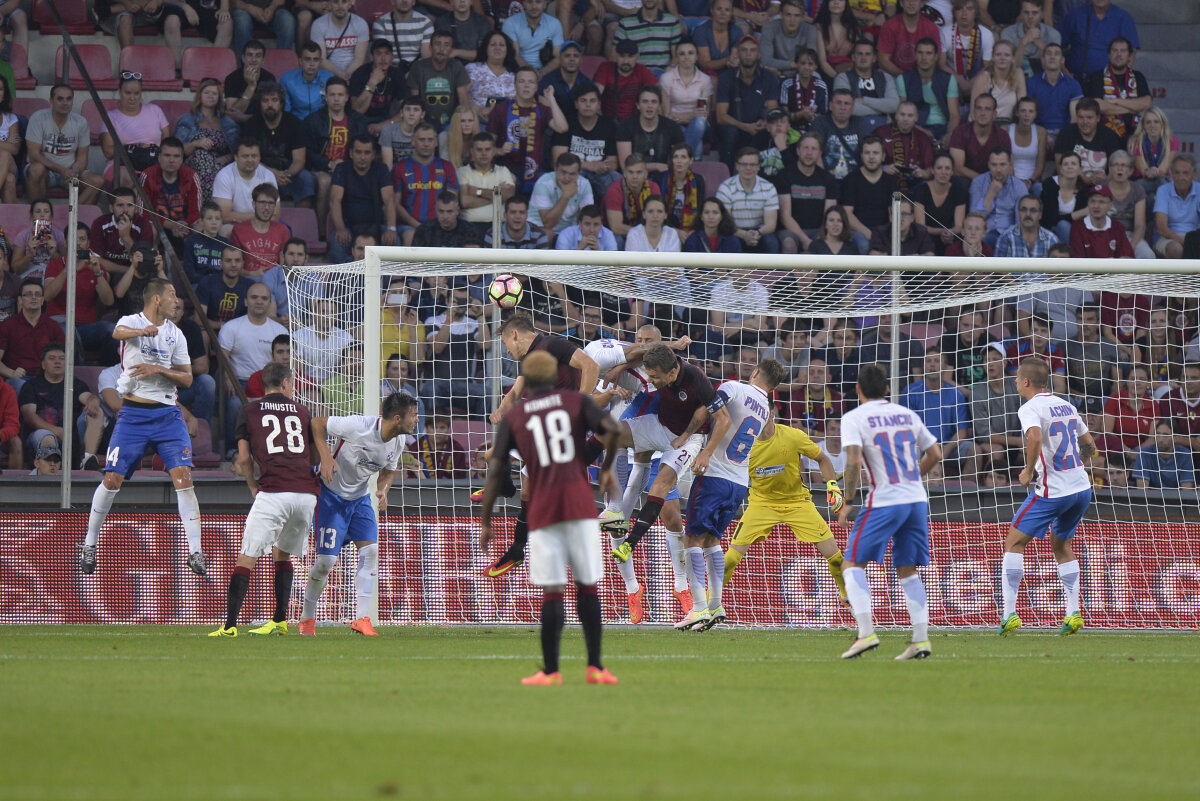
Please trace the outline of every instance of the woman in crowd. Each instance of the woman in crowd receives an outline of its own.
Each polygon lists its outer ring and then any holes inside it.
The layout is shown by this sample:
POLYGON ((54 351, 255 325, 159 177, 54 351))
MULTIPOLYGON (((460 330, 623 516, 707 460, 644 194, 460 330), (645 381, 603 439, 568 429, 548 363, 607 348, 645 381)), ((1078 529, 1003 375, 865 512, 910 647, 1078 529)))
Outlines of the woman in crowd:
POLYGON ((814 255, 840 255, 853 256, 862 255, 852 238, 847 213, 842 205, 834 205, 826 210, 823 219, 822 225, 807 252, 814 255))
POLYGON ((180 118, 175 127, 175 134, 184 144, 185 164, 195 170, 199 179, 205 203, 211 199, 213 182, 217 172, 233 160, 233 151, 240 136, 239 128, 235 121, 221 113, 224 108, 224 97, 222 83, 213 78, 205 78, 200 84, 194 95, 191 111, 180 118))
POLYGON ((1016 118, 1008 127, 1009 138, 1012 144, 1013 170, 1015 176, 1023 181, 1029 193, 1041 195, 1041 180, 1049 147, 1048 135, 1043 127, 1035 123, 1038 109, 1036 100, 1031 97, 1022 97, 1016 104, 1016 118))
POLYGON ((481 130, 475 110, 465 106, 460 106, 454 111, 446 128, 439 135, 439 155, 457 169, 470 162, 472 137, 481 130))
POLYGON ((693 152, 687 143, 677 143, 671 149, 670 161, 672 169, 664 175, 660 185, 662 196, 669 209, 668 216, 668 224, 683 231, 695 230, 700 210, 700 200, 706 197, 706 187, 703 177, 695 174, 692 168, 694 163, 693 152))
MULTIPOLYGON (((647 322, 663 327, 668 317, 690 325, 692 316, 692 287, 683 270, 677 267, 647 267, 635 269, 636 281, 640 294, 660 295, 667 293, 678 299, 681 315, 670 306, 639 302, 641 323, 647 322)), ((625 252, 680 252, 682 248, 678 232, 666 225, 667 215, 666 206, 661 196, 650 196, 643 206, 643 223, 632 227, 626 237, 625 252)), ((663 336, 669 336, 672 330, 668 327, 663 336)))
POLYGON ((692 231, 682 247, 684 252, 709 252, 738 253, 742 251, 742 241, 735 235, 736 226, 730 214, 722 202, 713 196, 704 200, 700 211, 693 224, 692 231))
POLYGON ((854 44, 861 36, 857 19, 850 9, 848 0, 826 0, 814 19, 814 24, 818 30, 818 65, 826 81, 831 81, 839 73, 850 70, 853 66, 851 56, 854 44))
POLYGON ((1178 138, 1173 135, 1168 118, 1159 106, 1152 105, 1143 113, 1128 143, 1128 151, 1134 159, 1134 170, 1133 177, 1141 183, 1147 194, 1147 213, 1152 215, 1155 196, 1159 186, 1169 179, 1170 163, 1180 147, 1178 138))
POLYGON ((12 264, 13 272, 23 277, 42 277, 49 262, 64 253, 66 245, 62 232, 55 228, 53 222, 53 207, 47 199, 36 199, 30 205, 30 225, 18 232, 13 241, 12 264))
POLYGON ((966 189, 953 181, 954 162, 948 153, 941 153, 935 157, 932 167, 932 179, 914 188, 912 195, 915 205, 914 223, 927 227, 934 239, 938 255, 945 255, 947 246, 956 240, 961 232, 969 197, 966 189))
POLYGON ((971 97, 990 92, 996 100, 996 113, 995 124, 1006 125, 1013 121, 1017 99, 1026 97, 1026 80, 1019 61, 1015 60, 1013 44, 1006 41, 996 41, 993 47, 991 62, 985 62, 984 68, 977 73, 972 81, 971 90, 971 97))
POLYGON ((651 196, 645 202, 643 209, 643 224, 632 226, 626 238, 625 251, 630 252, 680 252, 682 247, 678 232, 666 224, 668 213, 662 196, 651 196))
MULTIPOLYGON (((143 170, 157 163, 157 152, 163 138, 171 134, 170 127, 161 108, 152 103, 142 103, 142 83, 140 74, 127 72, 121 75, 118 92, 118 106, 108 112, 111 122, 131 161, 135 170, 143 170)), ((109 162, 104 175, 106 182, 111 182, 114 172, 115 140, 107 130, 101 133, 100 144, 105 157, 109 162)), ((135 178, 122 169, 120 184, 131 187, 135 178)))
POLYGON ((1183 350, 1170 324, 1168 308, 1156 307, 1150 313, 1148 324, 1134 344, 1138 347, 1141 360, 1146 366, 1149 376, 1153 397, 1160 398, 1172 391, 1173 371, 1178 370, 1183 363, 1183 350))
POLYGON ((697 68, 698 51, 693 41, 685 38, 676 46, 676 65, 665 71, 660 78, 660 85, 663 91, 663 106, 662 113, 679 124, 683 128, 685 140, 693 154, 703 154, 703 141, 709 129, 709 113, 713 107, 714 83, 710 76, 697 68))
POLYGON ((1079 156, 1073 152, 1062 155, 1058 168, 1057 174, 1044 182, 1042 190, 1043 212, 1041 224, 1043 228, 1053 231, 1061 242, 1068 242, 1070 238, 1070 230, 1073 222, 1087 215, 1087 198, 1080 183, 1081 163, 1079 156))
POLYGON ((1104 408, 1103 431, 1111 437, 1104 437, 1104 443, 1111 456, 1123 451, 1129 460, 1136 458, 1138 449, 1148 437, 1152 436, 1154 422, 1159 416, 1159 406, 1151 394, 1151 384, 1148 369, 1141 365, 1134 365, 1121 383, 1121 389, 1106 400, 1104 408))
POLYGON ((13 100, 10 94, 10 84, 6 81, 0 81, 0 200, 5 203, 15 203, 17 196, 17 166, 16 159, 20 151, 22 142, 18 117, 12 112, 13 100))
POLYGON ((1132 181, 1133 159, 1126 150, 1116 150, 1108 159, 1109 182, 1108 186, 1113 196, 1113 204, 1109 214, 1110 218, 1121 223, 1124 227, 1137 258, 1152 259, 1156 257, 1154 251, 1145 238, 1147 221, 1147 194, 1141 183, 1132 181))
POLYGON ((733 22, 733 0, 714 0, 710 8, 711 19, 698 26, 693 33, 693 40, 697 49, 698 63, 703 70, 711 75, 715 75, 721 70, 727 67, 737 67, 736 43, 747 32, 745 28, 733 22))
POLYGON ((464 65, 471 82, 469 97, 477 113, 485 119, 491 108, 498 100, 515 98, 515 72, 518 66, 516 48, 508 36, 497 30, 483 38, 480 43, 475 61, 464 65))

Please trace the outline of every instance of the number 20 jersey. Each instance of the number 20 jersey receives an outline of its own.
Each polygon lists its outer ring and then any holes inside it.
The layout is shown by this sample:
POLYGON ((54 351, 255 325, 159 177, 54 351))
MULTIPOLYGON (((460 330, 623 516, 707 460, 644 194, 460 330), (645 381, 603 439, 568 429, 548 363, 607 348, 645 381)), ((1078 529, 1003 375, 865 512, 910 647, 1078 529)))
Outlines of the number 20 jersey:
POLYGON ((868 504, 875 507, 927 502, 928 497, 919 474, 920 455, 938 441, 915 411, 886 400, 881 399, 870 401, 846 413, 842 419, 842 447, 860 446, 871 489, 868 504))
POLYGON ((1032 490, 1039 496, 1050 498, 1064 497, 1091 489, 1092 484, 1078 454, 1078 438, 1089 431, 1071 403, 1050 393, 1041 393, 1024 403, 1018 412, 1023 434, 1027 436, 1030 429, 1040 427, 1042 438, 1041 451, 1035 467, 1036 480, 1032 490))
POLYGON ((312 464, 313 447, 310 414, 306 407, 280 393, 273 393, 242 407, 237 424, 237 439, 247 441, 260 473, 258 480, 261 491, 271 493, 289 492, 318 494, 319 486, 312 464))
POLYGON ((708 406, 711 413, 722 407, 728 411, 731 417, 731 425, 715 448, 707 472, 707 476, 726 479, 743 487, 749 486, 749 461, 751 451, 769 416, 770 402, 766 394, 756 387, 736 381, 727 381, 720 385, 713 400, 708 406))

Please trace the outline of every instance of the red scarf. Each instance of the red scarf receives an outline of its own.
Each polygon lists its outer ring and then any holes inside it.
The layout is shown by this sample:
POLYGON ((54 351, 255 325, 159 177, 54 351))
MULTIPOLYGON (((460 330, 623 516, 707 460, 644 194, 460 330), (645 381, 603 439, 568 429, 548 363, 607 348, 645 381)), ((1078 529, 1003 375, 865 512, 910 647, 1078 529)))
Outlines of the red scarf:
POLYGON ((974 26, 971 32, 967 47, 965 51, 960 45, 959 29, 956 23, 952 30, 952 42, 954 50, 955 72, 967 78, 972 78, 981 65, 981 33, 978 25, 974 26))
MULTIPOLYGON (((1104 98, 1131 98, 1137 96, 1136 80, 1132 69, 1126 68, 1124 75, 1118 76, 1112 70, 1111 65, 1106 65, 1103 71, 1104 98)), ((1126 115, 1105 115, 1104 121, 1106 126, 1122 137, 1126 136, 1128 128, 1126 122, 1126 115)), ((1135 116, 1132 124, 1136 125, 1137 121, 1135 116)))
POLYGON ((623 212, 623 221, 630 226, 644 223, 643 211, 644 205, 651 195, 651 187, 648 178, 635 198, 627 182, 623 180, 622 184, 625 198, 623 212))
POLYGON ((692 228, 698 212, 699 201, 697 181, 694 174, 690 169, 687 173, 682 184, 678 186, 675 183, 675 174, 672 169, 665 180, 665 187, 664 198, 676 219, 677 227, 687 230, 692 228), (682 192, 682 206, 677 209, 675 205, 677 195, 682 192))

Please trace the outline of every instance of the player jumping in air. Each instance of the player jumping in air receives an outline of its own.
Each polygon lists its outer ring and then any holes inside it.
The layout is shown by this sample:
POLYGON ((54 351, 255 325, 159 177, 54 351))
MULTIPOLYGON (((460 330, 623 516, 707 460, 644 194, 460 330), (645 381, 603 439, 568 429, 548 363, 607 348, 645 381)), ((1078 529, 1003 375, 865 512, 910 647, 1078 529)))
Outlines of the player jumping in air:
POLYGON ((841 600, 848 605, 842 572, 843 558, 828 524, 813 502, 811 492, 802 477, 801 458, 806 457, 816 462, 826 483, 827 501, 831 512, 836 515, 844 507, 844 497, 837 481, 837 473, 831 458, 802 431, 775 421, 773 415, 751 449, 749 463, 750 484, 748 504, 740 520, 729 549, 725 553, 724 585, 728 585, 735 569, 752 545, 766 539, 778 524, 788 525, 798 542, 811 542, 827 561, 841 600))
POLYGON ((417 401, 408 394, 393 393, 382 401, 380 417, 352 416, 317 418, 312 420, 314 444, 320 459, 320 473, 323 487, 319 497, 315 524, 319 556, 310 572, 298 629, 301 635, 315 635, 315 617, 318 601, 341 551, 347 542, 353 541, 358 551, 358 569, 356 575, 356 618, 351 624, 352 630, 367 636, 377 636, 370 615, 377 586, 378 562, 378 523, 370 492, 370 479, 375 473, 379 474, 375 501, 381 511, 386 511, 387 498, 404 446, 402 435, 413 433, 418 423, 417 401), (335 439, 332 451, 327 441, 327 434, 335 439))
POLYGON ((184 336, 169 318, 178 302, 173 285, 165 279, 150 280, 143 293, 143 312, 119 318, 112 337, 121 342, 121 373, 117 388, 122 400, 106 456, 105 477, 94 493, 85 541, 80 550, 79 567, 87 575, 96 571, 98 536, 115 498, 125 480, 137 470, 148 448, 153 448, 162 459, 174 485, 178 508, 188 545, 187 565, 198 577, 207 575, 201 544, 200 512, 191 477, 192 453, 190 440, 177 399, 178 387, 190 387, 194 378, 184 336))
POLYGON ((1049 529, 1051 545, 1064 591, 1065 615, 1060 634, 1072 635, 1084 627, 1079 605, 1079 565, 1069 543, 1092 500, 1091 481, 1083 465, 1097 450, 1093 438, 1072 403, 1048 392, 1049 370, 1045 360, 1031 356, 1020 363, 1016 378, 1018 392, 1025 401, 1018 413, 1025 439, 1026 464, 1019 477, 1020 483, 1031 491, 1012 521, 1006 540, 1001 570, 1002 607, 999 635, 1004 636, 1023 625, 1015 610, 1017 594, 1023 575, 1023 556, 1025 548, 1032 539, 1044 537, 1049 529))
POLYGON ((482 503, 480 546, 485 553, 493 537, 492 510, 509 466, 509 449, 517 449, 528 471, 529 508, 530 582, 543 588, 541 640, 544 660, 543 670, 521 681, 528 685, 560 685, 559 654, 564 617, 563 595, 569 566, 576 583, 576 606, 585 637, 587 653, 586 682, 616 685, 617 679, 601 665, 601 608, 596 585, 604 573, 599 527, 587 471, 590 461, 583 455, 590 430, 608 447, 600 471, 600 490, 616 489, 616 480, 611 468, 616 452, 617 425, 587 396, 571 390, 554 389, 559 365, 551 354, 534 352, 524 359, 521 372, 530 395, 508 412, 498 427, 482 503))
MULTIPOLYGON (((888 388, 888 378, 881 365, 869 364, 860 369, 856 388, 861 405, 842 416, 842 441, 847 457, 845 476, 847 497, 853 498, 859 485, 861 469, 865 462, 870 489, 866 505, 860 510, 847 541, 847 559, 843 573, 851 607, 858 624, 858 637, 841 658, 853 658, 880 645, 873 628, 871 593, 864 567, 870 562, 883 562, 890 540, 893 560, 913 626, 913 640, 897 660, 919 659, 929 657, 927 596, 915 566, 929 564, 928 497, 921 479, 941 460, 942 452, 937 440, 913 411, 885 399, 888 388)), ((846 505, 839 515, 839 522, 846 525, 852 507, 846 505)))
POLYGON ((288 633, 286 618, 293 581, 292 554, 304 554, 320 488, 312 469, 314 450, 309 409, 293 400, 294 380, 292 371, 287 364, 271 362, 262 369, 265 396, 241 409, 237 423, 238 453, 235 468, 246 480, 253 502, 245 523, 241 550, 231 576, 227 594, 227 614, 224 626, 210 633, 209 637, 237 637, 237 618, 248 589, 251 573, 257 560, 269 552, 273 557, 275 609, 271 621, 249 632, 254 635, 284 635, 288 633), (255 464, 260 475, 255 479, 255 464))
MULTIPOLYGON (((499 335, 507 351, 514 359, 521 361, 531 352, 544 351, 555 357, 557 366, 554 382, 555 389, 570 389, 590 395, 596 387, 599 371, 597 364, 584 350, 557 335, 537 333, 529 314, 518 312, 511 315, 500 327, 499 335)), ((499 577, 523 560, 528 533, 528 492, 523 485, 521 491, 522 504, 514 528, 514 542, 485 573, 490 577, 499 577)), ((492 424, 499 424, 504 415, 525 395, 526 385, 523 375, 518 377, 490 418, 492 424)))

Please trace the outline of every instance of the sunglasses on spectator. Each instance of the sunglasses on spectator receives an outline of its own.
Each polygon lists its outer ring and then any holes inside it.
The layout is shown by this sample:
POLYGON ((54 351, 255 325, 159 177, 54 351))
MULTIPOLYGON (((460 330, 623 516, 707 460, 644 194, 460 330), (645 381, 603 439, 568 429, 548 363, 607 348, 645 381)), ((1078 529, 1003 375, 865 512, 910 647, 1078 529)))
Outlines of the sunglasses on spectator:
POLYGON ((138 72, 123 71, 120 76, 122 80, 142 80, 143 74, 138 72))

